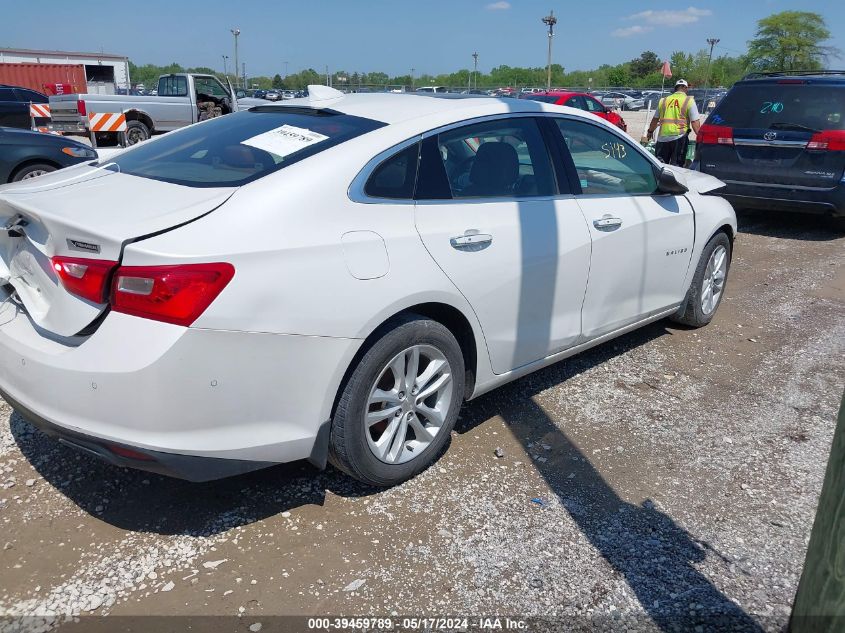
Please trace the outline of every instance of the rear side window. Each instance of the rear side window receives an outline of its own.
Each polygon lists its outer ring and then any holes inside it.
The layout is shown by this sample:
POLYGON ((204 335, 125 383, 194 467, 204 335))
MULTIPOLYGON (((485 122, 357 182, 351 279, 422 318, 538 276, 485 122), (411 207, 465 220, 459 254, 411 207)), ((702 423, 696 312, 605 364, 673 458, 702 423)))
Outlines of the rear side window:
POLYGON ((769 129, 779 129, 800 131, 845 130, 845 87, 799 84, 760 83, 735 86, 722 100, 708 119, 708 123, 736 128, 769 129))
POLYGON ((385 125, 380 122, 326 110, 271 106, 259 106, 250 110, 220 117, 170 133, 108 161, 109 168, 127 174, 195 187, 240 186, 356 137, 385 125))
POLYGON ((168 96, 172 97, 179 96, 187 96, 188 92, 187 85, 187 78, 184 76, 166 76, 159 79, 158 92, 158 96, 168 96))
POLYGON ((379 198, 400 199, 412 199, 417 172, 419 144, 415 143, 382 162, 373 172, 367 182, 364 189, 366 195, 379 198))

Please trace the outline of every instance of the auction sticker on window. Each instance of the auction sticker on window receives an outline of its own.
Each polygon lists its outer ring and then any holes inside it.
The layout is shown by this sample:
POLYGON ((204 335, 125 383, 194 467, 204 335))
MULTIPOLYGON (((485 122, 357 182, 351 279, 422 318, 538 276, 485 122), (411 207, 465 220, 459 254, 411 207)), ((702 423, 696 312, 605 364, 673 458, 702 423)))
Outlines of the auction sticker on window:
POLYGON ((303 128, 292 126, 287 124, 245 140, 240 143, 272 153, 280 157, 284 157, 328 139, 328 136, 303 128))

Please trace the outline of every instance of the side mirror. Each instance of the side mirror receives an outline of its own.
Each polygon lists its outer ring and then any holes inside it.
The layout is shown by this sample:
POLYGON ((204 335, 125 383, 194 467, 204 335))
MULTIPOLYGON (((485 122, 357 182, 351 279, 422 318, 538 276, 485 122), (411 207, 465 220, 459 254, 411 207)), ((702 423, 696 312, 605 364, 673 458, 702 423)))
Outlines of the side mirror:
POLYGON ((676 178, 675 174, 669 169, 664 168, 660 170, 658 177, 658 192, 674 195, 681 195, 688 192, 688 188, 679 182, 676 178))

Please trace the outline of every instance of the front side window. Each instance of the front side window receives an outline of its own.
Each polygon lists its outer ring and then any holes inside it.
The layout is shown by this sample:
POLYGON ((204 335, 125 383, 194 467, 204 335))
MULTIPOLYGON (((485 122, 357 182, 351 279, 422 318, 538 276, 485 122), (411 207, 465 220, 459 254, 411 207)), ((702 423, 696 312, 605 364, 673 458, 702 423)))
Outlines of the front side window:
POLYGON ((602 113, 605 112, 605 107, 595 99, 588 97, 583 97, 586 105, 586 110, 592 112, 598 112, 602 113))
POLYGON ((570 98, 566 103, 567 106, 579 109, 584 110, 586 109, 586 105, 582 96, 577 95, 570 98))
POLYGON ((220 82, 213 78, 207 77, 195 77, 195 87, 198 94, 208 95, 220 98, 229 96, 228 91, 224 89, 220 82))
POLYGON ((442 133, 438 136, 438 149, 453 198, 548 196, 555 195, 554 179, 549 157, 536 121, 531 118, 507 118, 462 127, 442 133))
POLYGON ((582 193, 588 195, 629 194, 653 194, 657 188, 656 176, 652 163, 623 138, 598 125, 569 119, 555 119, 574 163, 578 176, 582 193))
POLYGON ((409 147, 397 153, 384 161, 373 171, 364 188, 365 194, 371 197, 394 199, 412 199, 416 180, 419 150, 419 144, 415 143, 409 147))
POLYGON ((138 147, 107 162, 107 168, 128 174, 192 187, 240 186, 368 132, 384 126, 382 122, 324 110, 271 106, 258 106, 249 110, 212 119, 200 125, 189 126, 138 147))

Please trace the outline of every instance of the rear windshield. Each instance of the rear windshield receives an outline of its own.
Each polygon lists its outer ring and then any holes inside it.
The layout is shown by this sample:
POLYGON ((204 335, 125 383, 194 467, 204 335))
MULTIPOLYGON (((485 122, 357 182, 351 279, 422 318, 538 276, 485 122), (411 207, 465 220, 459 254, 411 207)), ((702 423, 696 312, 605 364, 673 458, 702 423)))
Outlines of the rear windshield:
POLYGON ((239 186, 260 178, 322 151, 385 125, 381 122, 343 114, 328 110, 271 106, 259 106, 248 111, 227 115, 165 135, 108 162, 108 167, 122 173, 194 187, 239 186))
POLYGON ((561 97, 557 96, 547 95, 530 95, 522 97, 525 99, 537 101, 546 103, 555 104, 561 97))
POLYGON ((836 88, 829 85, 787 84, 766 83, 753 85, 737 85, 724 97, 709 118, 709 123, 737 128, 778 129, 807 130, 845 130, 845 88, 836 88))

